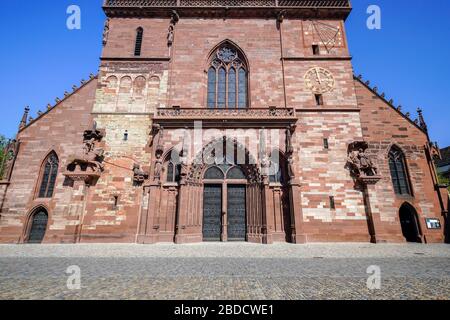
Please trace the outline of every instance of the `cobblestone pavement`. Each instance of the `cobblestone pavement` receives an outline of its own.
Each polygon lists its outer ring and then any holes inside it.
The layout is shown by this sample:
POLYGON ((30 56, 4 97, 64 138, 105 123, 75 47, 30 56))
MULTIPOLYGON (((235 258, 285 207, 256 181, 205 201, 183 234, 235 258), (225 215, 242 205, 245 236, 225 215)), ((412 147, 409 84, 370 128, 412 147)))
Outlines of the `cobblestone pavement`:
POLYGON ((52 245, 0 245, 0 299, 306 299, 450 299, 450 245, 426 245, 316 244, 300 245, 276 244, 267 246, 244 243, 209 243, 190 245, 52 245), (68 275, 65 270, 72 265, 79 266, 81 271, 81 290, 68 290, 67 285, 68 275), (381 290, 369 290, 366 284, 368 276, 367 268, 372 265, 381 267, 381 290))

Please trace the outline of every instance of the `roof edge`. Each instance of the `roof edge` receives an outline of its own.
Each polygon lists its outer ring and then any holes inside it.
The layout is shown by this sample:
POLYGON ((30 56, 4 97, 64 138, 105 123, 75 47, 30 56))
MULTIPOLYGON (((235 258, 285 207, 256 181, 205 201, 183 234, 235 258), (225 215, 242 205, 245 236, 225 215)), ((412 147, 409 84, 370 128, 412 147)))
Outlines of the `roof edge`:
POLYGON ((91 75, 89 79, 90 80, 81 80, 81 85, 75 89, 75 86, 73 87, 74 89, 71 93, 67 93, 62 100, 57 101, 55 105, 50 107, 50 105, 48 106, 46 111, 40 114, 38 114, 38 117, 29 121, 26 125, 19 128, 18 133, 19 134, 20 133, 33 124, 45 116, 64 102, 71 97, 77 93, 82 89, 93 81, 98 79, 98 74, 94 75, 91 75))
POLYGON ((389 101, 376 90, 376 87, 372 88, 370 87, 368 83, 363 81, 360 76, 353 75, 355 81, 356 80, 357 81, 365 87, 389 106, 400 115, 410 123, 422 132, 428 137, 428 132, 406 115, 397 108, 389 101))

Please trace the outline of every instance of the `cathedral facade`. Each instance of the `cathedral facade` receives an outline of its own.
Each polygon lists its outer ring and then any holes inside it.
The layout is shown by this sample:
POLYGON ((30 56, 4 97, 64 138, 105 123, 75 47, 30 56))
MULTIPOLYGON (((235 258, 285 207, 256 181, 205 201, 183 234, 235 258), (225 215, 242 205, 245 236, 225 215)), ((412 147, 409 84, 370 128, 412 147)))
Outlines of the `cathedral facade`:
POLYGON ((244 241, 267 244, 275 242, 305 243, 310 242, 443 242, 448 200, 446 189, 438 184, 433 159, 439 155, 438 149, 431 143, 421 109, 416 120, 412 120, 367 81, 353 72, 344 23, 351 11, 349 0, 224 0, 106 0, 103 7, 106 17, 99 74, 91 76, 32 119, 26 109, 15 140, 10 143, 0 188, 0 243, 68 243, 111 242, 151 244, 161 242, 244 241))

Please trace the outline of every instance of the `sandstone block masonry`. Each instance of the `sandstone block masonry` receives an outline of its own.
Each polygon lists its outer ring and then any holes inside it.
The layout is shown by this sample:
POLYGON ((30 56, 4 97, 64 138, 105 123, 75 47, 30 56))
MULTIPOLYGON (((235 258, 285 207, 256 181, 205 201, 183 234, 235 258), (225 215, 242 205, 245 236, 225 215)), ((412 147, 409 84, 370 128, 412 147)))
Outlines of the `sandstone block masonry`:
POLYGON ((247 1, 233 1, 237 4, 226 11, 220 3, 199 9, 196 4, 175 6, 164 0, 154 9, 151 1, 116 1, 113 9, 107 0, 104 9, 107 16, 99 73, 32 120, 25 114, 16 138, 20 145, 9 178, 0 182, 0 243, 42 242, 47 243, 121 242, 129 243, 188 242, 241 240, 259 243, 288 242, 443 242, 448 203, 438 185, 432 161, 436 153, 422 115, 414 122, 353 73, 345 29, 345 20, 351 9, 347 1, 339 1, 340 7, 330 7, 322 1, 318 10, 289 6, 279 11, 285 2, 277 1, 272 6, 253 2, 249 11, 247 1), (215 129, 216 137, 201 137, 195 149, 187 146, 188 136, 194 136, 194 122, 201 122, 204 129, 215 129), (260 141, 260 132, 269 129, 278 132, 279 143, 276 147, 260 141), (232 145, 233 155, 220 164, 216 152, 225 145, 232 145), (268 174, 265 169, 275 153, 279 156, 279 173, 268 174), (238 163, 234 155, 242 151, 246 160, 255 159, 254 163, 238 163), (213 162, 197 163, 202 154, 213 162), (251 138, 245 136, 245 130, 256 132, 251 138), (172 161, 173 151, 182 162, 172 161), (238 130, 231 136, 226 129, 238 130))

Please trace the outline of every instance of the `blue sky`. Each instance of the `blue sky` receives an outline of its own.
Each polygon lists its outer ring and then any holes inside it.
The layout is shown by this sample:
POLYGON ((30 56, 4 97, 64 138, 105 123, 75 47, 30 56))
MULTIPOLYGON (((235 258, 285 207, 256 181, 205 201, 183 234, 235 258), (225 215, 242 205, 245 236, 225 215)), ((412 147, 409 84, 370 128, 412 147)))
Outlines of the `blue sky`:
MULTIPOLYGON (((431 139, 437 141, 441 147, 450 145, 450 56, 450 0, 352 0, 354 9, 346 24, 355 73, 362 74, 394 101, 415 116, 417 107, 422 107, 430 129, 431 139), (369 30, 366 26, 367 15, 366 10, 370 4, 380 5, 382 12, 382 30, 369 30)), ((2 1, 0 13, 0 32, 2 43, 0 54, 2 76, 0 86, 1 107, 0 133, 10 137, 14 137, 24 106, 30 105, 33 116, 39 109, 44 110, 48 102, 53 103, 57 96, 62 97, 65 90, 69 90, 83 78, 87 79, 90 73, 96 73, 98 69, 104 16, 101 8, 102 0, 22 0, 18 1, 2 1), (80 5, 82 12, 81 30, 70 31, 66 27, 66 8, 72 4, 80 5)))

